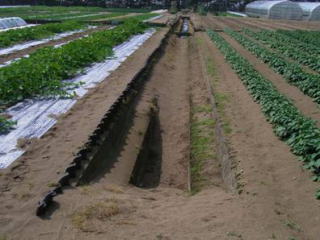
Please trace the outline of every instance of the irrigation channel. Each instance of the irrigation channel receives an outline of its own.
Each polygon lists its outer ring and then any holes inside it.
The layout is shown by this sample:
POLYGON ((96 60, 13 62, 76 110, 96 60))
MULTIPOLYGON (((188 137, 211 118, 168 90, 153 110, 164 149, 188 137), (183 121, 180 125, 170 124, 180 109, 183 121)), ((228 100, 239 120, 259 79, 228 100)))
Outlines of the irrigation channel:
MULTIPOLYGON (((39 202, 36 213, 40 217, 48 217, 56 207, 54 198, 61 193, 69 194, 67 189, 96 182, 103 177, 112 182, 125 184, 129 183, 141 188, 154 188, 164 182, 182 189, 190 190, 193 186, 189 158, 190 153, 188 149, 190 138, 189 122, 192 117, 190 109, 192 100, 189 94, 190 62, 187 57, 192 49, 189 37, 194 33, 189 17, 183 17, 174 23, 159 45, 147 60, 145 66, 136 74, 116 101, 108 110, 88 140, 76 155, 65 170, 65 174, 57 181, 56 187, 46 194, 39 202), (176 54, 178 59, 186 59, 175 66, 166 66, 176 54), (174 113, 178 125, 173 124, 168 117, 174 113), (179 146, 173 148, 171 147, 179 142, 179 146), (176 162, 169 161, 176 158, 176 162)), ((217 165, 224 166, 216 174, 223 179, 230 190, 234 190, 235 182, 231 169, 231 164, 228 152, 219 121, 216 122, 215 131, 220 139, 217 154, 223 160, 217 165)), ((213 98, 209 98, 215 117, 218 115, 213 98)), ((208 80, 205 85, 212 91, 208 80)))

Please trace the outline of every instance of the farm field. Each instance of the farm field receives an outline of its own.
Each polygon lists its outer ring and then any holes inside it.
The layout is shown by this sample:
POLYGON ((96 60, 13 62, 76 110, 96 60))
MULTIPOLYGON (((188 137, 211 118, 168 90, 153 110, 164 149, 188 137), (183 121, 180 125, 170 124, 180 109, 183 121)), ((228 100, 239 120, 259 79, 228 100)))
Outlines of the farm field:
MULTIPOLYGON (((158 14, 142 11, 133 13, 130 9, 122 12, 114 9, 118 25, 111 26, 103 14, 89 22, 78 19, 68 19, 0 33, 0 223, 0 239, 181 239, 254 240, 258 239, 305 240, 318 240, 320 219, 320 89, 319 42, 320 26, 314 22, 280 21, 223 16, 163 13, 161 17, 154 19, 158 14)), ((47 11, 63 15, 67 9, 36 7, 32 10, 42 20, 47 11)), ((95 8, 89 10, 73 9, 85 14, 100 13, 101 9, 95 8)), ((0 14, 8 14, 0 8, 0 14)))
POLYGON ((10 17, 14 16, 17 17, 21 17, 26 20, 43 20, 54 21, 77 20, 90 20, 97 19, 103 17, 115 17, 125 15, 131 13, 147 13, 149 10, 139 9, 115 9, 109 8, 109 9, 97 7, 57 7, 35 6, 30 7, 14 8, 6 8, 0 9, 0 17, 10 17))

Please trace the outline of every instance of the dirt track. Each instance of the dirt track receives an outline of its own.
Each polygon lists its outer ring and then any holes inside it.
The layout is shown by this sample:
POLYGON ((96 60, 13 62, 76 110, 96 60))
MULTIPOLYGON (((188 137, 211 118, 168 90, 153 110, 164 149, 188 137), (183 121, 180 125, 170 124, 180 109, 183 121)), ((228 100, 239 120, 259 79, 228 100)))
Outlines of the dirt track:
MULTIPOLYGON (((196 32, 193 36, 180 38, 175 35, 170 35, 161 55, 154 64, 136 103, 135 113, 123 146, 115 164, 99 178, 87 185, 66 189, 63 194, 55 198, 57 202, 54 210, 43 219, 34 216, 36 203, 52 186, 98 123, 100 119, 134 75, 143 67, 147 59, 158 46, 169 29, 162 29, 148 41, 115 72, 84 98, 67 114, 61 117, 57 125, 46 134, 41 140, 31 143, 26 154, 9 169, 1 173, 0 212, 0 235, 4 234, 10 239, 180 239, 244 239, 248 240, 267 239, 282 239, 317 240, 319 235, 320 213, 320 203, 313 196, 318 184, 311 181, 309 172, 302 169, 297 157, 292 154, 288 146, 274 135, 272 127, 265 119, 258 104, 254 102, 243 84, 208 37, 205 32, 196 32), (213 127, 220 122, 229 147, 229 173, 236 175, 236 191, 232 192, 228 181, 224 180, 221 173, 226 164, 221 162, 217 154, 220 137, 214 134, 210 154, 201 170, 203 178, 200 193, 191 196, 188 189, 194 180, 190 174, 189 164, 192 147, 190 130, 195 110, 205 107, 218 109, 217 113, 199 110, 196 116, 201 120, 213 117, 213 127), (161 174, 157 187, 145 188, 136 187, 129 183, 136 160, 142 149, 149 122, 149 113, 152 108, 158 108, 161 146, 150 146, 155 155, 160 147, 162 153, 161 174), (217 105, 211 105, 212 93, 217 105), (208 83, 214 88, 211 93, 208 83)), ((268 68, 231 39, 221 34, 244 56, 252 62, 256 69, 271 80, 281 91, 295 100, 299 108, 307 115, 318 119, 319 114, 313 102, 268 68)), ((197 24, 211 28, 236 27, 236 23, 232 20, 210 17, 196 17, 197 24)))

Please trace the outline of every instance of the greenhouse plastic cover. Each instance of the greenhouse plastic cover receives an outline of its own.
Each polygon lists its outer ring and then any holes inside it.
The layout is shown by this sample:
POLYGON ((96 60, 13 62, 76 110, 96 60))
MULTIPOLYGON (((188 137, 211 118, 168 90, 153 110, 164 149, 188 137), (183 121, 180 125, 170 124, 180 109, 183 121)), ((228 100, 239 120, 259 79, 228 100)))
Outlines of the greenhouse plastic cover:
POLYGON ((6 29, 15 27, 19 27, 27 25, 27 24, 22 18, 18 17, 11 17, 7 18, 0 18, 0 29, 6 29))
MULTIPOLYGON (((51 116, 56 116, 66 112, 76 103, 77 99, 52 99, 34 100, 30 99, 17 104, 6 111, 6 113, 12 116, 12 120, 17 121, 17 126, 9 134, 0 136, 0 168, 6 168, 19 157, 24 153, 24 150, 18 149, 16 146, 18 139, 25 138, 29 139, 34 138, 39 138, 49 130, 57 121, 57 120, 51 116)), ((134 36, 128 41, 115 47, 114 49, 114 57, 110 58, 103 62, 97 63, 86 69, 84 74, 77 76, 70 81, 77 83, 83 82, 84 84, 69 91, 76 92, 79 98, 83 97, 88 91, 106 78, 113 71, 119 67, 121 63, 144 43, 148 39, 152 36, 155 31, 154 29, 148 29, 145 33, 134 36)))
MULTIPOLYGON (((0 49, 0 55, 3 55, 12 53, 16 51, 18 51, 34 46, 49 42, 49 41, 56 40, 78 33, 83 32, 88 29, 80 29, 82 30, 71 31, 62 33, 55 35, 52 37, 40 40, 31 41, 20 44, 15 45, 11 47, 0 49)), ((96 26, 90 26, 87 28, 96 28, 96 26)))
POLYGON ((0 8, 15 8, 20 7, 18 8, 23 7, 31 7, 31 5, 9 5, 7 6, 0 6, 0 8))

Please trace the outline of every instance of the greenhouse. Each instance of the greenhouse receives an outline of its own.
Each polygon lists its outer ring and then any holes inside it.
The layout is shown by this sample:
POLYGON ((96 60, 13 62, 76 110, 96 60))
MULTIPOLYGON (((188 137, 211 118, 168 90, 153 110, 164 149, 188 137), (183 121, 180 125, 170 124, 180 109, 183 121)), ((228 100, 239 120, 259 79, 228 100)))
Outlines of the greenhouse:
POLYGON ((280 1, 256 1, 249 3, 246 7, 246 14, 250 17, 257 17, 273 19, 282 19, 297 20, 301 20, 303 15, 303 12, 300 6, 296 3, 288 1, 282 0, 280 1))
POLYGON ((20 27, 25 25, 27 24, 22 18, 18 17, 12 17, 8 18, 0 18, 0 29, 4 29, 16 27, 20 27))
POLYGON ((311 21, 318 20, 319 22, 320 18, 320 3, 318 2, 300 2, 298 3, 301 8, 302 8, 303 12, 303 19, 311 21))

